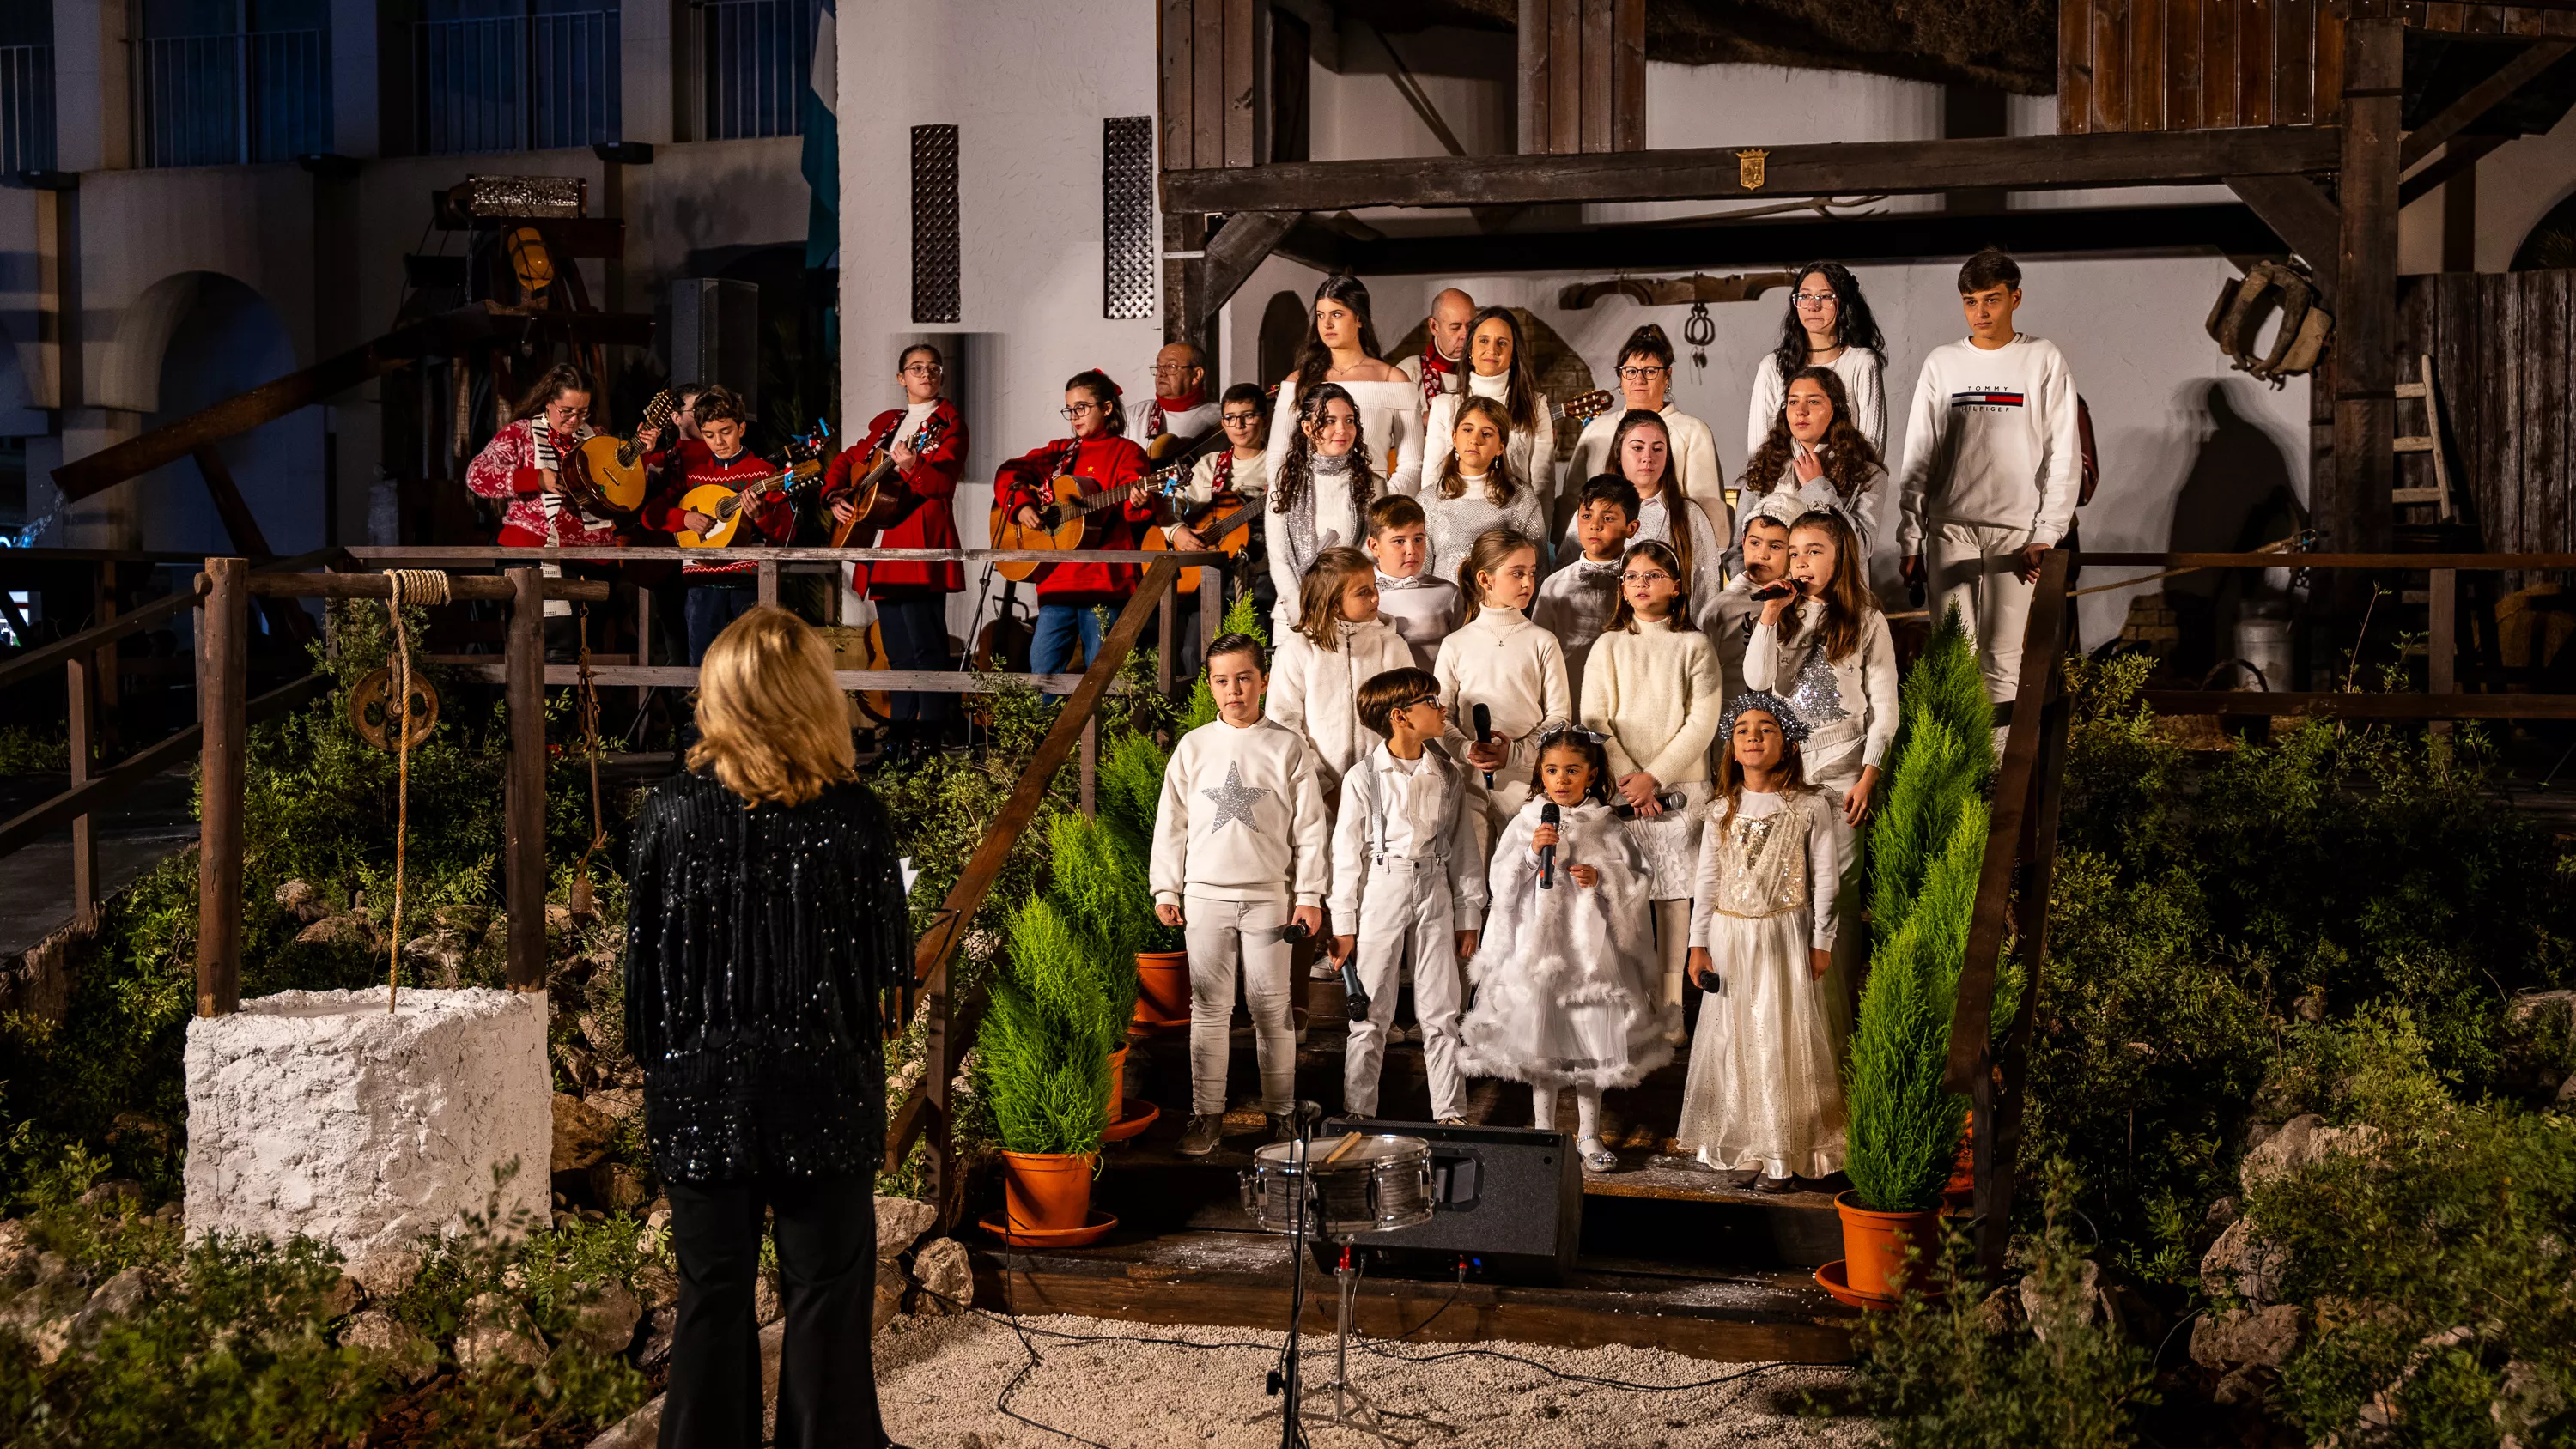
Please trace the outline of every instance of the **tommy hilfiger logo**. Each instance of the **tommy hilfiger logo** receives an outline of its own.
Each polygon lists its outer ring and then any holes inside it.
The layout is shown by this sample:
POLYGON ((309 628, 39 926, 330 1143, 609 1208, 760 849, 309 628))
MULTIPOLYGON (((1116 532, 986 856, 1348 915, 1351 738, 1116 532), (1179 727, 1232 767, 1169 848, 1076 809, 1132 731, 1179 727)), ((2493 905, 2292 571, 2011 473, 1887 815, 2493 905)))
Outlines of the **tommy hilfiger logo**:
POLYGON ((2025 406, 2025 393, 2015 390, 1980 389, 1953 392, 1949 403, 1954 407, 1975 406, 2020 407, 2025 406))

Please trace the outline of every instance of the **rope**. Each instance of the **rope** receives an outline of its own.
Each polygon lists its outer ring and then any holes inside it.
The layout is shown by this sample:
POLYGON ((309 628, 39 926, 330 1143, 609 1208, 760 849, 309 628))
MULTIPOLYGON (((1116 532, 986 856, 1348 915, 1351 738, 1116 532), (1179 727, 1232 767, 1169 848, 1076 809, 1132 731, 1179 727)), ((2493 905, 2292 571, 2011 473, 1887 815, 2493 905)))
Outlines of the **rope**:
POLYGON ((405 883, 408 804, 408 756, 412 744, 411 669, 407 630, 401 611, 406 600, 423 605, 444 605, 450 599, 449 576, 442 570, 384 569, 388 584, 388 612, 395 644, 395 667, 391 699, 402 720, 398 738, 398 788, 396 857, 388 950, 388 1010, 391 1014, 397 1006, 405 883))

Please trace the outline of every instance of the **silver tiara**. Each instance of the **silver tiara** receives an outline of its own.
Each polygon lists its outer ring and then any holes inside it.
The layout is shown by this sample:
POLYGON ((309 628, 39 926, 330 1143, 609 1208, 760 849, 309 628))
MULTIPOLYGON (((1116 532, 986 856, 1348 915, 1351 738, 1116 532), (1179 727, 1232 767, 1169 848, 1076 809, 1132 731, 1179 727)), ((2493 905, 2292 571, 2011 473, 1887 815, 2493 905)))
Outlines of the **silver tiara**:
POLYGON ((1728 701, 1721 715, 1719 735, 1721 739, 1730 739, 1740 716, 1749 710, 1770 714, 1778 723, 1787 742, 1800 744, 1812 734, 1810 727, 1786 700, 1769 691, 1749 690, 1738 694, 1728 701))

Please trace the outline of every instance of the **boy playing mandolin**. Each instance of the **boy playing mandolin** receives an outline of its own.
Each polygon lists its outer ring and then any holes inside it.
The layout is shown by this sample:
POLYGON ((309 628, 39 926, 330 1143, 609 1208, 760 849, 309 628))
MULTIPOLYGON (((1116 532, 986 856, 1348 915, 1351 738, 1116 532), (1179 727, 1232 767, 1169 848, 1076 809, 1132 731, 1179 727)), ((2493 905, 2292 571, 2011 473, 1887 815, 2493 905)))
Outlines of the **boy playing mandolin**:
MULTIPOLYGON (((959 409, 943 396, 944 359, 937 346, 917 342, 900 352, 898 376, 906 405, 875 416, 857 445, 834 457, 825 476, 823 496, 836 523, 851 523, 870 496, 860 487, 883 456, 888 466, 876 489, 903 512, 871 537, 864 519, 849 539, 853 545, 895 548, 954 549, 961 547, 951 505, 967 454, 968 436, 959 409)), ((963 589, 963 567, 954 561, 934 563, 891 562, 853 565, 851 585, 874 602, 890 669, 940 672, 955 666, 948 650, 947 596, 963 589)), ((890 727, 899 756, 937 747, 940 728, 951 717, 953 695, 899 692, 892 695, 890 727)))
MULTIPOLYGON (((1079 478, 1078 491, 1086 496, 1138 480, 1150 470, 1144 450, 1125 436, 1125 414, 1118 387, 1105 374, 1093 369, 1077 374, 1065 385, 1063 415, 1072 427, 1072 437, 1056 440, 1002 466, 996 480, 997 506, 1026 528, 1052 528, 1063 522, 1058 510, 1057 479, 1079 478)), ((1070 553, 1067 562, 1052 565, 1036 585, 1039 607, 1031 645, 1030 670, 1043 674, 1087 667, 1102 642, 1095 606, 1121 606, 1135 590, 1140 571, 1134 564, 1074 562, 1070 553)), ((1102 550, 1136 549, 1135 526, 1152 520, 1157 501, 1147 493, 1092 515, 1080 547, 1102 550)))
MULTIPOLYGON (((646 505, 642 515, 648 526, 665 532, 704 534, 719 528, 719 517, 681 505, 692 490, 711 484, 738 490, 774 477, 778 470, 746 448, 747 418, 739 396, 721 385, 708 388, 695 399, 692 409, 700 438, 683 440, 654 461, 667 480, 660 494, 646 505)), ((688 662, 697 666, 718 634, 757 603, 753 561, 717 562, 683 564, 688 662)), ((795 514, 784 489, 769 489, 745 498, 733 542, 748 546, 784 545, 792 533, 795 514)))

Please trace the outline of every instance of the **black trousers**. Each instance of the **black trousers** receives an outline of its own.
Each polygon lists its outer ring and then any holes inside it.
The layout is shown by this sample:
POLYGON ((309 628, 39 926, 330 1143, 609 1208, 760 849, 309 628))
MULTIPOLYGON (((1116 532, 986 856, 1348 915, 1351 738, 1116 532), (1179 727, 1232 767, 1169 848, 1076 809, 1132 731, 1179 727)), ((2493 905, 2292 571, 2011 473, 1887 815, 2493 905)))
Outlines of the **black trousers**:
MULTIPOLYGON (((898 594, 874 600, 890 669, 943 672, 954 669, 956 661, 949 653, 946 622, 947 594, 938 592, 898 594)), ((895 692, 891 700, 892 715, 897 723, 939 724, 950 717, 955 696, 941 693, 895 692)))
POLYGON ((737 1183, 667 1183, 681 1291, 659 1445, 669 1449, 759 1449, 763 1422, 762 1373, 754 1301, 765 1207, 773 1213, 785 1335, 779 1380, 776 1449, 878 1449, 888 1443, 879 1412, 871 1346, 875 1253, 872 1181, 859 1175, 817 1179, 776 1178, 737 1183))

